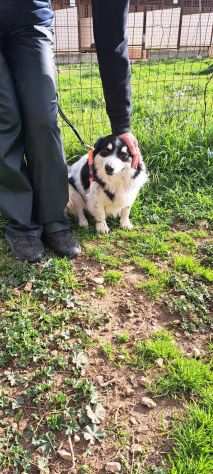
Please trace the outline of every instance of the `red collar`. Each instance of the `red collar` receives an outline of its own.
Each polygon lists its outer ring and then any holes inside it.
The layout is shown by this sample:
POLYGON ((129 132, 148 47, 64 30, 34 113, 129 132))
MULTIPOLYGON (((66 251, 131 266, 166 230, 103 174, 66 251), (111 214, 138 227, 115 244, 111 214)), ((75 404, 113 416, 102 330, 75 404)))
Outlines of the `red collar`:
POLYGON ((94 150, 93 148, 89 150, 88 155, 87 161, 88 161, 89 171, 89 175, 90 185, 94 179, 93 166, 94 168, 94 150))

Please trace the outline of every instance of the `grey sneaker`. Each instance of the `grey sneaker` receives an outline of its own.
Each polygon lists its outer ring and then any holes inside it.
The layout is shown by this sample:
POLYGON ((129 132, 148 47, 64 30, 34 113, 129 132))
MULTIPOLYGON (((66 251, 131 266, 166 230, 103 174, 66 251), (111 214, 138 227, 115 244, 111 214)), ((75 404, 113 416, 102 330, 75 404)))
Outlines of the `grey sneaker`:
POLYGON ((6 240, 8 243, 11 251, 14 257, 18 260, 23 261, 27 261, 30 263, 34 263, 38 262, 43 258, 45 253, 43 245, 39 237, 37 237, 23 233, 24 234, 18 234, 10 233, 8 230, 5 235, 6 240))
POLYGON ((71 232, 68 230, 63 230, 56 232, 46 233, 44 236, 44 243, 52 250, 58 255, 64 257, 68 257, 72 259, 78 257, 81 253, 81 249, 80 245, 77 241, 73 240, 71 232))

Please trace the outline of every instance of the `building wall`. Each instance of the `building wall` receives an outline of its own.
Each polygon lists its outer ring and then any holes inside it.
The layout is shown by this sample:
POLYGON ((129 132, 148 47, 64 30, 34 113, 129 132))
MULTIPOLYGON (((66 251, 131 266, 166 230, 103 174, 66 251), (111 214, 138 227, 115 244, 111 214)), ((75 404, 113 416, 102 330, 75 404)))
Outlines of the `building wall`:
POLYGON ((179 26, 180 18, 180 8, 172 8, 174 9, 155 10, 147 11, 146 35, 145 40, 145 45, 146 49, 164 48, 166 49, 173 48, 177 48, 179 26))
MULTIPOLYGON (((161 10, 153 10, 147 11, 146 26, 146 35, 143 39, 143 30, 144 12, 141 11, 133 13, 129 13, 128 23, 129 43, 130 57, 134 59, 142 58, 142 44, 145 39, 145 49, 172 49, 177 47, 179 30, 180 16, 181 8, 172 8, 161 10)), ((69 7, 71 8, 60 9, 55 12, 55 48, 59 54, 68 51, 72 52, 87 51, 94 45, 94 40, 91 17, 84 17, 79 19, 80 29, 78 26, 78 16, 77 7, 69 7)), ((180 38, 180 47, 189 47, 194 48, 199 47, 210 46, 212 38, 213 12, 199 14, 183 15, 182 20, 182 26, 180 38)))
POLYGON ((211 13, 204 13, 200 14, 184 15, 183 17, 181 34, 181 38, 180 42, 181 46, 188 46, 188 47, 192 46, 196 47, 203 46, 210 46, 210 44, 213 39, 211 37, 213 25, 213 12, 211 13))
POLYGON ((91 17, 86 17, 88 18, 81 18, 80 21, 80 41, 81 49, 84 50, 88 50, 94 42, 94 38, 93 31, 92 21, 91 17))
POLYGON ((77 7, 71 7, 73 8, 61 9, 55 11, 55 48, 59 53, 62 52, 71 51, 75 52, 79 51, 79 41, 78 20, 77 7))

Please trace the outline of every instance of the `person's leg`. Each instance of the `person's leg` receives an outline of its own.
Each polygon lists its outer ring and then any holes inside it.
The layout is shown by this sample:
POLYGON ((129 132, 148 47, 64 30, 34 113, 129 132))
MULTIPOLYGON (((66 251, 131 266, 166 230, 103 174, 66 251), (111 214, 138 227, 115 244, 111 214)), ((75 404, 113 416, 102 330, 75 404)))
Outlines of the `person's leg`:
POLYGON ((5 59, 1 51, 0 52, 0 141, 0 208, 2 213, 11 220, 16 221, 22 225, 30 226, 32 210, 32 188, 30 182, 25 173, 24 150, 21 119, 11 78, 5 59))
POLYGON ((31 261, 39 260, 43 254, 43 249, 40 240, 41 228, 37 225, 32 223, 31 219, 32 215, 33 196, 31 184, 26 173, 26 165, 24 159, 24 146, 21 119, 11 76, 5 59, 1 49, 3 41, 0 46, 0 147, 0 212, 10 221, 6 233, 6 237, 15 256, 23 260, 28 259, 31 261), (26 232, 30 232, 30 243, 28 238, 28 246, 26 240, 22 234, 26 232), (34 250, 32 247, 32 240, 34 245, 34 250))
POLYGON ((65 214, 65 208, 68 201, 68 185, 67 168, 64 158, 63 148, 57 121, 57 105, 55 75, 55 67, 52 46, 52 32, 50 28, 34 25, 17 31, 8 37, 6 56, 15 83, 16 91, 20 106, 23 123, 25 146, 25 152, 27 160, 28 173, 31 179, 34 196, 34 214, 36 222, 43 226, 47 244, 60 255, 77 256, 80 252, 80 247, 68 236, 69 224, 65 214))
POLYGON ((68 200, 68 189, 67 168, 65 163, 59 128, 57 124, 57 107, 55 77, 55 70, 52 47, 52 34, 50 29, 42 26, 33 26, 17 31, 8 38, 6 55, 12 76, 15 82, 16 92, 19 101, 23 123, 25 146, 25 152, 27 160, 28 170, 32 183, 34 195, 34 214, 37 222, 54 231, 69 227, 64 215, 64 210, 68 200))

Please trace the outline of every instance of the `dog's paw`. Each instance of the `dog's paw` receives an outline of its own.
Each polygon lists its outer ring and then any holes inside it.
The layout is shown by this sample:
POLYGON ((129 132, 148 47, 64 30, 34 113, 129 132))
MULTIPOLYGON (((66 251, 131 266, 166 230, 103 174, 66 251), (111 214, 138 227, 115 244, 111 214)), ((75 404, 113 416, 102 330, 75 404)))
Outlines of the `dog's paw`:
POLYGON ((88 222, 86 218, 85 219, 81 218, 80 220, 79 218, 79 226, 84 228, 88 228, 89 226, 88 222))
POLYGON ((106 222, 99 222, 101 223, 96 223, 96 230, 98 233, 102 233, 105 234, 109 233, 109 229, 110 230, 106 222))
POLYGON ((133 225, 129 219, 128 220, 122 221, 120 223, 121 228, 124 229, 128 230, 132 230, 134 226, 133 225))

